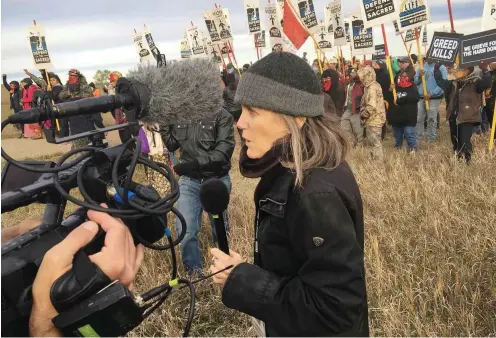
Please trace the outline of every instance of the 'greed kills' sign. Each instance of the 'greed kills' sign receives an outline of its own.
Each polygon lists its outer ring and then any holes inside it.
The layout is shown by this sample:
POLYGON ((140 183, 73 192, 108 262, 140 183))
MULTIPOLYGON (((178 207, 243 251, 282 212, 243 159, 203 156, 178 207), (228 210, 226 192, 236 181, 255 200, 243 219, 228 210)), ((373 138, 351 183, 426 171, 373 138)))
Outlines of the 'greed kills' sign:
POLYGON ((473 66, 477 65, 482 61, 492 61, 496 60, 496 29, 491 30, 465 36, 460 39, 461 43, 460 52, 461 60, 460 58, 461 66, 473 66))
POLYGON ((461 34, 438 32, 435 32, 428 53, 428 58, 435 62, 439 62, 443 64, 452 65, 455 61, 460 45, 459 39, 462 35, 461 34))

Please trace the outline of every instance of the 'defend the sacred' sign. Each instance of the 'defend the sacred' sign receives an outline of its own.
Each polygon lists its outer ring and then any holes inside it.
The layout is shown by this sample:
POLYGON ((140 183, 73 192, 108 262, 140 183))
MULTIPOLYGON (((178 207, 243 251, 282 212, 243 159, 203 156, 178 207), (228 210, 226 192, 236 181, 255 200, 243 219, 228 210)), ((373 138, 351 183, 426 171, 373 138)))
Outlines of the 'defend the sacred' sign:
POLYGON ((462 34, 439 32, 435 32, 429 49, 427 57, 434 62, 438 62, 445 65, 454 65, 456 58, 460 45, 460 39, 463 35, 462 34))
POLYGON ((474 66, 484 61, 492 61, 496 60, 496 29, 491 30, 464 36, 460 39, 461 43, 460 52, 460 62, 461 66, 474 66))

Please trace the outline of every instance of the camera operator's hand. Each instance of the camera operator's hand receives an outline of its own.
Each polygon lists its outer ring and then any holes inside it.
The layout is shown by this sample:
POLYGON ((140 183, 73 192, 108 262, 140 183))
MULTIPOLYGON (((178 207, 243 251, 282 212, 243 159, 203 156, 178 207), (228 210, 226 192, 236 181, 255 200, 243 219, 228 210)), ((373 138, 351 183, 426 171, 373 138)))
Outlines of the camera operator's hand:
POLYGON ((73 258, 77 251, 87 245, 97 233, 99 224, 106 233, 104 246, 101 251, 88 257, 112 280, 119 280, 130 289, 143 259, 143 245, 134 246, 133 239, 128 229, 121 221, 101 212, 89 211, 88 215, 89 221, 76 228, 61 242, 48 251, 45 255, 33 285, 32 291, 33 297, 33 306, 30 321, 30 336, 60 336, 61 334, 52 323, 52 319, 58 314, 50 300, 50 292, 52 284, 61 276, 72 268, 73 258))
POLYGON ((197 174, 198 174, 199 166, 198 160, 195 159, 193 160, 179 163, 174 166, 174 171, 175 171, 177 175, 182 176, 184 175, 189 176, 193 176, 197 174))

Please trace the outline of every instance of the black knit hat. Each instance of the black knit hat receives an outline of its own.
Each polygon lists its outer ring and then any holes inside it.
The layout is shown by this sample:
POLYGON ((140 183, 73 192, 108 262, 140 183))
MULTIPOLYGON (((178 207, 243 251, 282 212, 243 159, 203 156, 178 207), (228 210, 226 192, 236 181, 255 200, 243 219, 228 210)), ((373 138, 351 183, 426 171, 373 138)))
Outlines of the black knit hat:
POLYGON ((324 99, 320 84, 311 68, 303 59, 296 55, 288 52, 272 52, 249 67, 239 81, 234 101, 243 105, 265 109, 289 115, 312 117, 323 115, 324 111, 324 99))

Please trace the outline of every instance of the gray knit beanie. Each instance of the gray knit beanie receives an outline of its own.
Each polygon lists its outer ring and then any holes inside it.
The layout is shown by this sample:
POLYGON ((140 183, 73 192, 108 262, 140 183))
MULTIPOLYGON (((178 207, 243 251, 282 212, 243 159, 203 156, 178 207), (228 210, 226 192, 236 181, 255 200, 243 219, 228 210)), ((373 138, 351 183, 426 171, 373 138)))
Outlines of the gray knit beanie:
POLYGON ((312 117, 323 115, 324 111, 324 95, 321 91, 321 86, 312 69, 303 59, 294 54, 287 52, 272 52, 249 67, 239 81, 235 97, 235 102, 247 106, 261 108, 289 115, 312 117))

